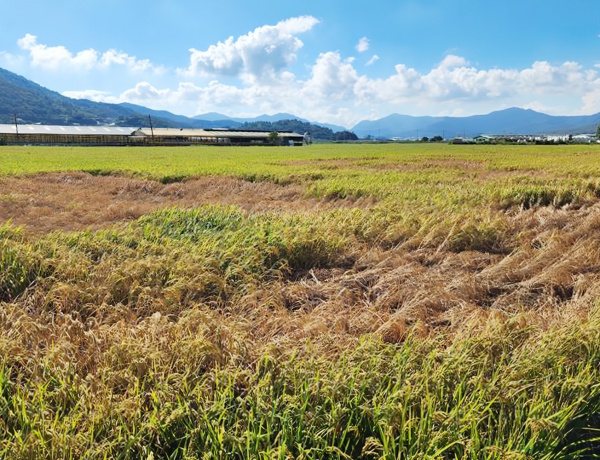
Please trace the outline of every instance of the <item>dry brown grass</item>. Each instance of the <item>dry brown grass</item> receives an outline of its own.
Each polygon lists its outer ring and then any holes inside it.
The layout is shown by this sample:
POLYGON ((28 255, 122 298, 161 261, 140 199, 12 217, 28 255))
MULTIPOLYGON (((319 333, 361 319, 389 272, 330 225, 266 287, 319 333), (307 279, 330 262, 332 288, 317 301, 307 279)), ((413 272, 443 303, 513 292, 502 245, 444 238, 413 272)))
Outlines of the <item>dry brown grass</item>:
MULTIPOLYGON (((425 335, 442 328, 458 329, 494 312, 517 315, 528 314, 533 322, 543 322, 549 318, 588 310, 600 293, 600 243, 596 237, 600 224, 600 203, 589 203, 571 208, 538 207, 505 215, 516 250, 508 254, 493 254, 476 251, 453 252, 443 247, 365 247, 357 250, 356 261, 352 267, 311 270, 302 278, 272 281, 240 299, 225 311, 210 313, 216 315, 235 315, 236 333, 249 337, 251 343, 269 344, 311 338, 336 337, 339 345, 354 341, 366 334, 378 334, 390 342, 402 341, 410 330, 425 335)), ((82 173, 56 173, 25 177, 2 178, 0 184, 4 192, 0 201, 0 219, 25 226, 26 232, 35 235, 54 230, 74 230, 104 227, 166 207, 190 207, 206 203, 235 204, 251 212, 326 209, 351 204, 344 200, 322 202, 305 198, 303 189, 297 185, 281 186, 266 182, 255 183, 229 178, 202 178, 166 185, 157 182, 119 177, 98 177, 82 173)), ((145 307, 116 309, 112 306, 103 313, 103 305, 90 305, 105 327, 124 321, 136 324, 164 310, 157 296, 150 296, 145 307)), ((53 297, 31 301, 63 306, 60 311, 74 311, 68 303, 82 301, 71 293, 69 286, 56 286, 46 295, 53 297)))
POLYGON ((268 182, 252 182, 226 177, 202 177, 165 185, 159 182, 116 176, 96 176, 81 172, 39 174, 32 176, 0 177, 0 222, 11 220, 14 225, 23 226, 28 234, 39 235, 55 230, 74 231, 103 228, 120 221, 132 220, 156 210, 168 207, 188 208, 208 203, 239 206, 248 211, 303 211, 311 209, 327 209, 352 204, 344 201, 321 201, 304 197, 306 191, 299 185, 289 185, 283 186, 268 182))
POLYGON ((511 254, 492 254, 475 251, 454 252, 425 248, 414 249, 398 247, 387 250, 371 249, 364 253, 351 270, 340 269, 311 271, 301 280, 282 282, 277 286, 269 286, 246 301, 246 307, 255 312, 268 305, 277 306, 270 314, 269 322, 252 328, 261 337, 285 336, 298 340, 308 337, 317 338, 326 334, 353 340, 365 334, 380 334, 385 341, 402 341, 409 330, 426 336, 441 328, 459 330, 480 321, 486 322, 495 315, 507 315, 542 327, 567 316, 586 315, 600 294, 600 242, 597 237, 600 220, 600 204, 596 203, 576 209, 539 208, 522 211, 510 218, 514 237, 519 243, 511 254))
POLYGON ((496 169, 490 168, 488 162, 481 160, 447 159, 434 159, 400 162, 374 158, 338 158, 340 159, 314 160, 294 160, 281 162, 291 167, 312 168, 322 170, 355 169, 377 171, 390 171, 414 173, 421 173, 428 170, 453 172, 462 176, 466 175, 482 181, 523 177, 534 178, 549 178, 553 176, 548 172, 537 169, 500 168, 496 169))

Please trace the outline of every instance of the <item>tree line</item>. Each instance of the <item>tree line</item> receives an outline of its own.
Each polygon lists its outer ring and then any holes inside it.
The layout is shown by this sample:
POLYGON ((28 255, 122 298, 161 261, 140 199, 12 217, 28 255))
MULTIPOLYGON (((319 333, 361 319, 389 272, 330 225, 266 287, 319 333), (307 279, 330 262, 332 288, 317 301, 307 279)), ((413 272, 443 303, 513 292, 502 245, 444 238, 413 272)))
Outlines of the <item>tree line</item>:
POLYGON ((264 121, 245 122, 240 125, 238 129, 247 130, 256 130, 277 132, 290 131, 300 134, 309 133, 313 140, 328 141, 337 141, 358 140, 357 135, 348 131, 335 132, 329 128, 295 119, 287 119, 274 122, 264 121))

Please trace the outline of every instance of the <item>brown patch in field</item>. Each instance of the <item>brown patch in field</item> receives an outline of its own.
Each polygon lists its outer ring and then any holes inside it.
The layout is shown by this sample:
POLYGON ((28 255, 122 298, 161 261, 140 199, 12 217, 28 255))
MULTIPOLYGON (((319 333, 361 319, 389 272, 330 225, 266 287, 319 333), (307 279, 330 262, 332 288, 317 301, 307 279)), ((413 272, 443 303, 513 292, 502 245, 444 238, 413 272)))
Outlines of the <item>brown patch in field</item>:
POLYGON ((54 230, 73 231, 102 228, 118 222, 136 219, 145 214, 168 207, 187 208, 209 203, 239 206, 248 211, 302 211, 314 209, 324 209, 357 204, 342 200, 332 201, 322 201, 306 198, 304 189, 299 184, 282 186, 267 182, 250 182, 228 177, 203 177, 165 185, 160 182, 115 176, 95 176, 81 172, 40 174, 26 177, 0 177, 0 222, 11 220, 14 225, 23 226, 28 234, 43 234, 54 230))
POLYGON ((381 171, 419 172, 436 169, 441 170, 456 170, 477 179, 483 180, 522 177, 539 177, 552 177, 549 173, 540 170, 510 169, 490 169, 485 161, 477 161, 446 159, 421 161, 417 162, 391 162, 385 159, 373 158, 339 158, 341 159, 313 160, 297 160, 282 162, 286 165, 307 168, 313 167, 324 170, 347 169, 353 169, 381 171))
MULTIPOLYGON (((598 300, 600 289, 600 201, 569 208, 537 207, 505 215, 515 250, 507 254, 472 251, 453 252, 442 247, 396 246, 391 248, 356 244, 353 255, 355 262, 352 267, 342 266, 310 270, 302 276, 272 280, 248 290, 223 305, 204 305, 200 299, 167 306, 164 291, 148 291, 146 301, 130 304, 84 303, 76 285, 56 285, 48 292, 23 297, 22 302, 30 302, 19 311, 34 311, 48 308, 81 318, 81 327, 102 330, 106 324, 145 324, 158 314, 181 323, 197 321, 198 327, 214 323, 215 329, 239 338, 239 343, 250 343, 253 350, 271 346, 275 349, 291 347, 308 339, 320 346, 333 348, 351 345, 358 337, 372 334, 387 342, 402 342, 409 335, 427 336, 440 330, 461 332, 464 328, 525 327, 521 323, 543 328, 562 318, 583 316, 598 300)), ((102 227, 169 206, 187 207, 207 203, 236 204, 252 212, 273 211, 300 211, 348 205, 345 201, 322 202, 305 198, 301 185, 280 186, 270 183, 254 183, 228 178, 202 178, 166 185, 156 182, 119 177, 97 177, 80 173, 56 173, 35 176, 0 179, 0 217, 26 227, 27 232, 41 233, 56 229, 71 230, 102 227)), ((214 335, 216 342, 222 343, 221 336, 214 335)))
POLYGON ((430 160, 415 162, 393 162, 385 158, 367 157, 363 158, 352 158, 304 160, 296 160, 284 162, 284 164, 292 166, 314 167, 335 169, 341 167, 349 167, 360 166, 361 169, 383 169, 398 170, 417 171, 429 169, 450 169, 473 170, 486 170, 486 163, 482 161, 454 160, 455 159, 441 160, 430 160))
POLYGON ((272 318, 267 329, 258 324, 253 332, 259 337, 284 337, 296 341, 308 338, 317 340, 325 335, 350 338, 370 334, 379 335, 385 342, 402 342, 408 334, 426 335, 434 333, 441 328, 457 330, 491 322, 527 322, 543 328, 562 318, 583 315, 592 308, 600 294, 600 242, 597 237, 600 226, 600 202, 574 209, 538 208, 523 211, 511 217, 515 238, 520 240, 519 247, 509 254, 493 254, 475 251, 452 252, 426 248, 413 249, 398 247, 388 250, 373 248, 366 250, 351 270, 313 270, 300 280, 284 282, 271 286, 256 298, 255 308, 265 304, 281 306, 279 320, 272 318))

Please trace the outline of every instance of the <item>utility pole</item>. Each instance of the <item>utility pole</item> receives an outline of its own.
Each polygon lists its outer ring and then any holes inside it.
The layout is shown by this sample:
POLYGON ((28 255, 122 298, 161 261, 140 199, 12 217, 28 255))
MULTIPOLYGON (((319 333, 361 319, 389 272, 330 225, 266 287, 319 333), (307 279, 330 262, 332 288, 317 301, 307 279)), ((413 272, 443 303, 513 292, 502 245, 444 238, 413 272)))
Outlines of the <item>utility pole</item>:
POLYGON ((15 127, 16 133, 16 142, 18 145, 19 139, 18 123, 18 119, 16 114, 14 114, 15 127))
POLYGON ((152 116, 148 115, 149 121, 151 132, 152 145, 153 143, 154 145, 154 135, 152 123, 151 117, 152 116))

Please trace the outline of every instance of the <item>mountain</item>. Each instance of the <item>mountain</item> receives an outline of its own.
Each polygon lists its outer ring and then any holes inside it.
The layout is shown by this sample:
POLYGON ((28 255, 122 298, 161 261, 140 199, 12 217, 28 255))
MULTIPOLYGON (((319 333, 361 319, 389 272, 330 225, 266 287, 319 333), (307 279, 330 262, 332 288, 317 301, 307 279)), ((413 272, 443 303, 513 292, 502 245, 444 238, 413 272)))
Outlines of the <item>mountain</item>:
POLYGON ((200 115, 197 115, 192 118, 200 120, 226 122, 230 120, 240 123, 247 124, 251 124, 265 122, 276 124, 276 123, 291 120, 296 120, 303 123, 309 123, 312 125, 329 129, 335 132, 345 131, 347 128, 339 125, 309 121, 300 117, 287 113, 279 113, 272 115, 264 114, 256 117, 242 118, 232 118, 222 114, 213 112, 212 112, 200 115))
POLYGON ((312 124, 315 124, 324 128, 330 129, 334 132, 343 132, 348 131, 348 128, 338 125, 328 123, 312 122, 312 124))
POLYGON ((302 119, 292 114, 286 113, 279 113, 272 115, 264 114, 256 117, 244 118, 236 118, 213 112, 194 116, 192 119, 208 121, 212 121, 233 120, 240 123, 257 122, 276 122, 284 120, 296 119, 303 122, 308 122, 308 120, 302 119))
POLYGON ((158 118, 172 121, 176 123, 181 123, 186 124, 190 123, 190 118, 183 116, 174 114, 170 112, 162 110, 155 110, 144 107, 139 105, 128 103, 120 103, 119 105, 126 108, 131 110, 137 113, 145 113, 146 115, 156 119, 158 118))
MULTIPOLYGON (((141 106, 127 103, 117 104, 100 103, 82 99, 72 99, 45 88, 21 76, 0 68, 0 123, 14 124, 17 117, 19 123, 35 124, 80 125, 111 124, 121 126, 148 127, 151 121, 154 127, 193 128, 237 128, 241 126, 266 126, 278 131, 282 125, 310 132, 316 138, 330 139, 329 132, 347 131, 345 127, 311 122, 288 113, 280 113, 249 118, 234 118, 214 112, 192 117, 188 117, 161 110, 154 110, 141 106)), ((440 136, 446 138, 475 136, 481 134, 566 134, 595 133, 600 121, 600 113, 587 116, 553 116, 527 109, 511 108, 482 115, 463 117, 434 117, 426 116, 416 117, 407 115, 393 114, 378 120, 362 121, 351 129, 359 138, 418 138, 440 136)))
POLYGON ((209 115, 208 119, 201 116, 192 118, 181 115, 177 115, 165 110, 154 110, 146 107, 128 103, 121 103, 120 106, 133 110, 138 113, 145 114, 152 117, 153 125, 155 124, 155 120, 168 120, 173 127, 186 128, 235 128, 241 125, 241 123, 225 116, 214 113, 209 115))
MULTIPOLYGON (((189 128, 238 128, 246 119, 236 120, 220 114, 209 114, 208 120, 202 117, 191 118, 162 110, 155 110, 129 103, 115 104, 101 103, 83 99, 72 99, 43 87, 21 76, 0 68, 0 123, 13 124, 16 117, 19 123, 26 124, 71 125, 107 125, 148 127, 152 123, 156 127, 189 128)), ((259 118, 270 120, 280 120, 284 118, 297 118, 289 114, 279 114, 271 116, 265 115, 259 118)))
POLYGON ((47 89, 18 75, 0 68, 0 123, 14 123, 16 116, 22 123, 39 123, 64 125, 69 124, 80 124, 93 125, 124 116, 131 116, 134 112, 113 104, 96 103, 89 101, 77 100, 65 97, 56 92, 47 89))
POLYGON ((241 129, 267 131, 290 131, 302 134, 308 132, 313 140, 326 141, 334 140, 336 136, 331 129, 321 126, 312 124, 308 122, 304 122, 297 119, 283 119, 281 120, 272 122, 270 121, 252 121, 243 123, 240 127, 241 129))
POLYGON ((496 111, 486 115, 479 115, 464 117, 435 117, 425 116, 417 117, 405 115, 393 114, 378 120, 360 122, 351 129, 360 137, 389 138, 397 137, 417 139, 423 137, 441 136, 445 138, 456 137, 471 137, 483 134, 566 134, 595 133, 600 120, 600 113, 587 116, 552 116, 528 109, 510 108, 504 110, 496 111))
POLYGON ((235 120, 246 123, 259 122, 268 122, 275 123, 290 120, 296 120, 300 122, 305 123, 315 124, 321 127, 327 128, 333 131, 345 131, 347 128, 337 125, 330 124, 310 122, 309 120, 287 113, 279 113, 272 115, 268 115, 264 114, 253 118, 249 118, 243 119, 239 118, 235 118, 235 120))
POLYGON ((288 113, 279 113, 271 115, 264 114, 256 117, 244 119, 236 118, 235 121, 252 122, 270 122, 272 123, 284 120, 296 119, 302 122, 309 122, 307 120, 300 118, 288 113))
POLYGON ((211 112, 203 114, 194 116, 193 119, 197 119, 207 121, 233 120, 232 119, 232 118, 222 114, 214 112, 211 112))

